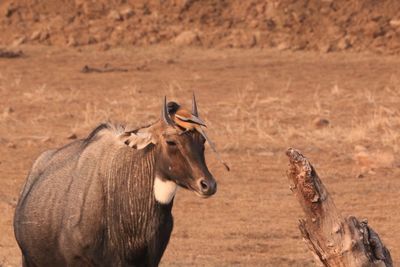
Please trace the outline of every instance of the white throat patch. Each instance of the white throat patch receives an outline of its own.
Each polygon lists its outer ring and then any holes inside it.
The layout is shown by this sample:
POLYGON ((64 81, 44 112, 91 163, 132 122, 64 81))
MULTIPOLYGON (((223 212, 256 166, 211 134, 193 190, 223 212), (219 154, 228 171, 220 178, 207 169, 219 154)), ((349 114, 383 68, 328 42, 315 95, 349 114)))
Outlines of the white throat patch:
POLYGON ((164 180, 158 176, 156 176, 154 182, 154 194, 157 201, 162 204, 169 204, 175 195, 177 190, 178 185, 175 182, 167 180, 164 180))

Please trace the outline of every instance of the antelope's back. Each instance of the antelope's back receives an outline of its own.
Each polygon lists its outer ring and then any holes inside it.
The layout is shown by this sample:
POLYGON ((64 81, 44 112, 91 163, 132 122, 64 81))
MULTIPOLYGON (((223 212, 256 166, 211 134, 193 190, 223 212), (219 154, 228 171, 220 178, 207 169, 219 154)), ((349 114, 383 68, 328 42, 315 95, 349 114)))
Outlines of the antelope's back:
POLYGON ((92 246, 98 242, 99 232, 101 228, 99 217, 104 213, 104 196, 103 185, 98 171, 110 162, 110 154, 124 147, 116 142, 115 136, 98 134, 98 129, 95 134, 91 134, 87 139, 76 141, 60 149, 46 151, 35 161, 28 176, 15 211, 14 224, 15 235, 22 252, 25 261, 45 266, 75 265, 68 260, 70 255, 77 255, 95 253, 90 251, 78 251, 92 246))
POLYGON ((82 145, 82 141, 77 141, 57 150, 50 150, 42 153, 33 165, 20 196, 15 212, 14 221, 14 230, 17 241, 22 251, 25 260, 42 263, 49 266, 55 262, 58 262, 54 258, 62 259, 54 249, 62 228, 64 211, 66 203, 65 198, 68 192, 72 179, 71 175, 80 153, 80 149, 82 145), (40 255, 45 251, 52 253, 46 253, 47 258, 44 262, 40 255))

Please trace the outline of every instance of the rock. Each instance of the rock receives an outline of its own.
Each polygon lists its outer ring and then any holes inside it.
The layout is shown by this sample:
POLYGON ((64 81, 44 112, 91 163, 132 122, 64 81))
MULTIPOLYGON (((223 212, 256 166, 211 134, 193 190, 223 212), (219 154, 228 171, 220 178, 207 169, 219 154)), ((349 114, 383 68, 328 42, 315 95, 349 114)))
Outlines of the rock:
POLYGON ((320 12, 320 13, 326 15, 327 13, 328 15, 331 10, 332 10, 330 6, 325 6, 327 7, 321 7, 320 12))
POLYGON ((66 18, 64 21, 64 18, 60 15, 56 15, 58 16, 52 17, 50 19, 49 26, 49 30, 53 32, 63 31, 64 26, 68 23, 66 22, 71 18, 66 18))
POLYGON ((87 44, 94 44, 98 43, 97 39, 93 36, 89 35, 88 37, 87 44))
POLYGON ((275 29, 277 25, 275 21, 272 19, 268 19, 265 21, 267 29, 270 31, 274 30, 275 29))
POLYGON ((84 13, 89 19, 96 19, 102 17, 104 14, 105 8, 105 4, 98 1, 92 1, 78 0, 80 1, 75 1, 76 3, 79 2, 79 6, 81 6, 84 13))
POLYGON ((337 48, 340 50, 345 50, 351 47, 351 43, 349 39, 345 37, 344 37, 340 39, 337 44, 337 48))
POLYGON ((359 152, 364 152, 368 150, 365 146, 359 145, 355 145, 354 147, 354 151, 358 153, 359 152))
POLYGON ((360 174, 370 173, 371 175, 375 169, 382 168, 391 168, 393 165, 395 160, 394 153, 390 151, 370 151, 365 147, 360 145, 356 145, 354 149, 354 153, 353 158, 358 168, 360 174))
POLYGON ((134 15, 134 12, 132 8, 130 7, 126 7, 120 10, 120 14, 124 20, 128 19, 134 15))
POLYGON ((74 133, 73 133, 69 135, 68 134, 67 139, 71 139, 72 140, 77 139, 77 135, 74 133))
POLYGON ((399 28, 400 26, 400 19, 393 19, 391 20, 390 20, 389 24, 394 28, 399 28))
POLYGON ((8 142, 6 146, 9 148, 13 149, 17 148, 16 144, 15 144, 11 142, 9 142, 9 144, 8 142))
POLYGON ((98 48, 99 51, 106 51, 110 49, 111 47, 111 45, 109 43, 105 42, 106 43, 101 43, 98 48))
POLYGON ((153 35, 152 36, 148 36, 150 37, 146 40, 148 40, 148 44, 154 44, 159 42, 160 40, 161 39, 157 36, 153 35))
MULTIPOLYGON (((387 41, 386 46, 386 48, 390 49, 392 51, 397 51, 395 50, 399 51, 400 49, 400 44, 396 38, 391 38, 387 41)), ((400 31, 400 28, 399 29, 400 31)))
POLYGON ((265 5, 267 4, 263 3, 262 4, 258 4, 256 7, 256 10, 258 14, 264 14, 265 10, 265 5))
POLYGON ((149 71, 149 68, 146 62, 142 63, 136 66, 135 69, 139 71, 149 71))
POLYGON ((4 12, 5 17, 9 18, 10 17, 19 9, 14 5, 15 4, 11 2, 7 7, 5 10, 5 14, 4 12))
POLYGON ((284 41, 284 42, 279 43, 277 47, 277 49, 281 51, 286 50, 288 50, 290 48, 290 44, 289 43, 284 41))
POLYGON ((328 26, 326 30, 326 34, 329 36, 331 36, 331 40, 334 40, 340 38, 344 34, 342 29, 339 26, 333 25, 329 26, 328 26))
POLYGON ((170 58, 166 60, 166 64, 173 64, 177 63, 175 59, 171 58, 170 58))
POLYGON ((152 13, 148 4, 146 3, 147 4, 143 4, 142 7, 142 14, 145 15, 151 15, 152 13))
POLYGON ((340 95, 340 91, 341 91, 338 85, 336 83, 331 89, 331 94, 334 95, 340 95))
POLYGON ((87 0, 75 0, 74 3, 75 1, 75 6, 78 7, 82 7, 82 6, 85 2, 87 0))
POLYGON ((6 107, 5 109, 4 107, 3 114, 4 115, 8 115, 14 112, 14 109, 11 107, 6 107))
POLYGON ((118 11, 115 10, 111 10, 108 15, 108 18, 111 20, 117 21, 121 21, 122 20, 122 16, 121 15, 118 11))
POLYGON ((324 128, 328 126, 329 126, 330 123, 328 119, 322 118, 317 118, 313 121, 313 125, 314 124, 316 128, 324 128))
POLYGON ((76 42, 76 46, 87 45, 91 42, 96 42, 96 40, 95 38, 88 34, 74 34, 73 37, 76 42))
POLYGON ((253 28, 257 28, 259 26, 259 22, 256 20, 252 20, 249 24, 250 27, 253 28))
POLYGON ((292 47, 294 51, 301 51, 306 49, 308 45, 308 41, 306 40, 299 40, 292 46, 294 47, 292 47))
POLYGON ((15 47, 16 46, 20 46, 20 45, 25 43, 27 38, 24 36, 20 36, 22 37, 19 37, 13 42, 11 46, 15 47))
POLYGON ((365 177, 365 174, 361 173, 359 173, 356 175, 356 179, 357 178, 361 179, 365 177))
POLYGON ((30 37, 30 40, 35 41, 33 40, 38 40, 40 38, 41 32, 40 30, 37 30, 33 32, 30 37))
POLYGON ((364 30, 366 34, 366 35, 371 36, 374 38, 376 38, 385 34, 385 32, 384 28, 380 26, 377 22, 372 21, 370 22, 369 22, 365 25, 364 30))
POLYGON ((67 44, 67 46, 72 47, 74 47, 78 45, 78 44, 75 38, 71 35, 68 37, 67 44))
POLYGON ((46 30, 37 30, 33 32, 30 37, 30 40, 34 41, 37 40, 41 42, 45 41, 46 40, 50 37, 50 33, 46 30))
POLYGON ((40 35, 39 36, 39 41, 42 42, 46 40, 50 37, 50 33, 47 31, 41 31, 40 35))
POLYGON ((318 49, 321 51, 319 52, 328 53, 333 51, 333 48, 331 44, 329 43, 321 43, 318 45, 318 49))
POLYGON ((200 43, 200 39, 197 33, 193 31, 187 30, 189 31, 184 31, 179 34, 178 36, 173 39, 173 43, 178 46, 183 46, 199 44, 200 43))
POLYGON ((227 47, 242 48, 250 48, 254 47, 257 43, 257 39, 255 34, 254 33, 241 30, 235 30, 228 36, 227 41, 227 47))

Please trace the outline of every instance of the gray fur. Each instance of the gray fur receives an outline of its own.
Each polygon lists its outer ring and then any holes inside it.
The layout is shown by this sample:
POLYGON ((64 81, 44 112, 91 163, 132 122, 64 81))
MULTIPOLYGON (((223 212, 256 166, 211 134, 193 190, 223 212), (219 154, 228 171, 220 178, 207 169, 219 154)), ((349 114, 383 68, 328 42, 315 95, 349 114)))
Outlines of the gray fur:
POLYGON ((153 186, 155 171, 155 145, 150 143, 142 149, 133 149, 122 140, 123 129, 109 124, 99 126, 87 139, 76 141, 60 149, 46 151, 36 160, 28 177, 17 206, 14 221, 15 236, 22 251, 24 266, 157 266, 168 242, 172 228, 171 203, 167 205, 158 204, 154 199, 153 186))

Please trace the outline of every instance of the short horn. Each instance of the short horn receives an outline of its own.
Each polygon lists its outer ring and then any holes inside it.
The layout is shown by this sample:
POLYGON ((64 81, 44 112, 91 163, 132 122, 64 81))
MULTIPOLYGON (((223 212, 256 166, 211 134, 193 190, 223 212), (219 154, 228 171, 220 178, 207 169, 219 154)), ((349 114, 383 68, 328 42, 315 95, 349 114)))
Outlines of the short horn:
POLYGON ((193 116, 198 117, 197 103, 196 102, 195 94, 193 91, 192 106, 192 115, 195 115, 193 116))
POLYGON ((166 97, 165 95, 164 99, 162 111, 162 118, 164 122, 168 125, 173 125, 172 119, 170 117, 167 107, 167 102, 166 97))

